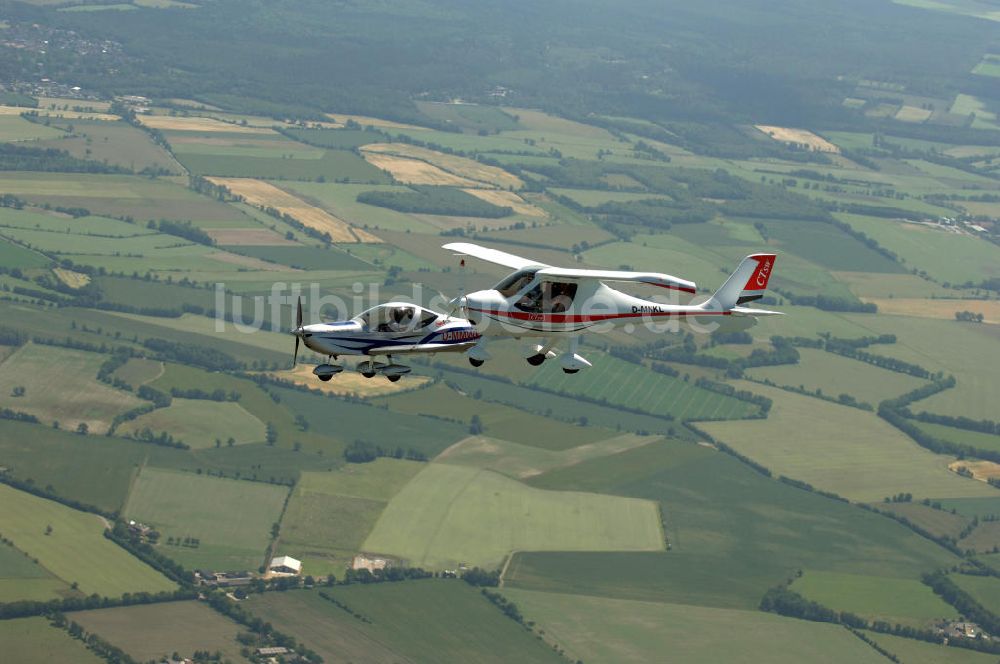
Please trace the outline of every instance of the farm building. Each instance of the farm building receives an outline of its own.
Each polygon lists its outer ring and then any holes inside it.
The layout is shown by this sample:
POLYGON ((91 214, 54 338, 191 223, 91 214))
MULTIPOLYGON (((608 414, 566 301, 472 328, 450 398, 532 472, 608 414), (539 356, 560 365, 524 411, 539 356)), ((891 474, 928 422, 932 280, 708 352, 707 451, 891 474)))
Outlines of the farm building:
POLYGON ((288 556, 282 556, 273 558, 268 568, 270 573, 278 575, 297 575, 301 573, 301 561, 288 556))
POLYGON ((381 570, 388 566, 388 561, 384 558, 374 557, 370 558, 360 554, 354 557, 351 567, 354 570, 366 569, 370 572, 374 572, 377 570, 381 570))

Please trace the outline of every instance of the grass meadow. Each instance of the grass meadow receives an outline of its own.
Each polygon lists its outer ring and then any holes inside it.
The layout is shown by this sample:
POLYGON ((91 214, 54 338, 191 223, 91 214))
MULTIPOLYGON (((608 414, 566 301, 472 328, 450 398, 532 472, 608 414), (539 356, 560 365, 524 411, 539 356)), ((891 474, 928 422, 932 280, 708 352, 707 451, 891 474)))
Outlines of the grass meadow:
POLYGON ((305 643, 329 661, 422 661, 446 664, 523 662, 527 664, 555 664, 566 661, 524 629, 506 617, 474 588, 456 580, 421 580, 363 586, 340 587, 322 590, 353 611, 367 617, 368 621, 359 620, 313 591, 293 591, 252 596, 246 606, 251 612, 305 643))
POLYGON ((253 570, 262 564, 272 525, 279 521, 288 490, 284 487, 257 482, 219 478, 146 467, 139 473, 124 512, 127 517, 147 523, 162 533, 160 551, 189 568, 224 570, 253 570), (170 538, 176 540, 191 537, 199 539, 200 545, 195 547, 167 543, 170 538))
POLYGON ((534 476, 527 483, 540 488, 597 492, 659 501, 670 550, 663 552, 535 552, 515 554, 505 577, 505 587, 755 610, 766 590, 790 577, 798 569, 807 569, 917 579, 921 574, 958 560, 946 551, 887 518, 763 477, 732 457, 704 446, 678 441, 664 441, 534 476))
POLYGON ((925 497, 950 498, 987 496, 996 491, 984 483, 962 478, 947 469, 949 458, 926 451, 875 414, 770 387, 739 381, 733 385, 773 399, 773 406, 766 420, 702 423, 699 427, 775 472, 858 501, 878 501, 887 496, 907 491, 919 498, 925 497))
POLYGON ((86 423, 91 433, 105 433, 114 416, 143 404, 142 400, 128 392, 110 387, 96 380, 97 371, 107 357, 100 354, 29 343, 3 362, 3 369, 0 373, 0 406, 29 413, 37 417, 46 424, 59 421, 64 429, 75 429, 79 423, 86 423), (25 387, 24 396, 13 396, 14 387, 25 387))
POLYGON ((81 625, 87 631, 98 635, 121 649, 137 661, 161 661, 176 652, 189 658, 195 651, 219 652, 229 661, 244 661, 240 654, 241 646, 235 638, 242 628, 236 623, 202 603, 194 600, 92 610, 71 613, 66 616, 81 625))
POLYGON ((569 660, 600 664, 639 663, 668 659, 693 664, 714 664, 721 661, 790 664, 807 661, 817 664, 837 664, 847 661, 863 664, 877 664, 885 660, 874 650, 839 626, 792 619, 768 613, 655 602, 636 601, 505 589, 503 594, 516 603, 522 612, 544 632, 544 639, 564 649, 569 660))
POLYGON ((264 441, 266 436, 265 425, 262 421, 243 408, 239 403, 207 400, 174 398, 170 406, 154 410, 127 423, 118 429, 121 434, 135 433, 147 428, 154 432, 166 432, 193 448, 204 448, 214 446, 218 440, 224 445, 231 437, 238 444, 264 441))
POLYGON ((366 551, 388 554, 407 560, 411 565, 438 569, 457 567, 460 562, 490 568, 498 567, 509 552, 520 550, 660 550, 663 546, 661 527, 656 505, 647 501, 569 491, 553 492, 534 489, 498 474, 473 468, 434 463, 427 466, 396 494, 384 511, 363 546, 366 551))
POLYGON ((362 551, 362 545, 389 501, 424 466, 419 462, 381 458, 366 464, 348 464, 332 472, 304 472, 290 499, 281 524, 279 549, 303 561, 305 573, 319 575, 340 573, 355 555, 362 551))
POLYGON ((875 577, 843 573, 812 571, 807 569, 804 574, 793 582, 790 589, 835 611, 846 611, 874 620, 880 620, 894 624, 902 624, 925 629, 931 621, 938 619, 958 619, 958 612, 939 597, 927 586, 916 579, 901 579, 886 577, 875 577))
POLYGON ((77 583, 80 591, 86 594, 96 593, 113 597, 129 592, 174 590, 174 584, 154 569, 141 562, 103 536, 105 526, 97 515, 77 511, 57 503, 22 492, 5 485, 0 485, 0 497, 5 508, 0 513, 0 531, 20 549, 34 558, 51 573, 68 584, 77 583), (53 530, 46 534, 49 525, 53 530))
POLYGON ((5 659, 22 664, 46 664, 59 661, 70 661, 82 664, 99 664, 105 660, 88 650, 84 643, 69 636, 64 630, 53 627, 45 617, 31 617, 0 621, 0 640, 3 644, 5 659))
POLYGON ((950 647, 892 635, 865 631, 866 636, 907 664, 995 664, 995 655, 981 653, 958 647, 950 647))

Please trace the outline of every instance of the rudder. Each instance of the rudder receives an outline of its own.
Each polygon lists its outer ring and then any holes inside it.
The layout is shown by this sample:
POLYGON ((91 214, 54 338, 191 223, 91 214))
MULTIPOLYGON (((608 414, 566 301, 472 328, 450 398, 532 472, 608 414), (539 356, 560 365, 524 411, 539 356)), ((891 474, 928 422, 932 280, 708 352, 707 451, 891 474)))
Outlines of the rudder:
POLYGON ((775 254, 754 254, 744 258, 736 270, 712 297, 703 305, 705 309, 728 311, 737 306, 759 299, 763 296, 772 273, 776 256, 775 254))

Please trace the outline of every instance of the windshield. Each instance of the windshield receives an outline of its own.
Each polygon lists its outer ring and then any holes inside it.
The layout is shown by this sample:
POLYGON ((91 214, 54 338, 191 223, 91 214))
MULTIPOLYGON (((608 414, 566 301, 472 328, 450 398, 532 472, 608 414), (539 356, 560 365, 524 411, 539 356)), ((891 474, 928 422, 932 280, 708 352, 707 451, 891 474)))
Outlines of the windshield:
POLYGON ((536 270, 521 270, 510 275, 496 285, 494 289, 500 292, 503 297, 508 298, 518 293, 534 279, 536 270))

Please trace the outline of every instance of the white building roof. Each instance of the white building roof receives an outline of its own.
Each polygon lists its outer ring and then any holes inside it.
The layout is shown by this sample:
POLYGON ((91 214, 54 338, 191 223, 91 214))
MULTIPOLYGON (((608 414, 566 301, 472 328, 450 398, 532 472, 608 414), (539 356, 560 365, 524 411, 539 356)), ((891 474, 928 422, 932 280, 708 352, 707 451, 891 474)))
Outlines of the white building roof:
POLYGON ((301 561, 288 556, 281 556, 273 558, 270 564, 270 568, 282 567, 286 567, 297 571, 301 571, 301 561))

